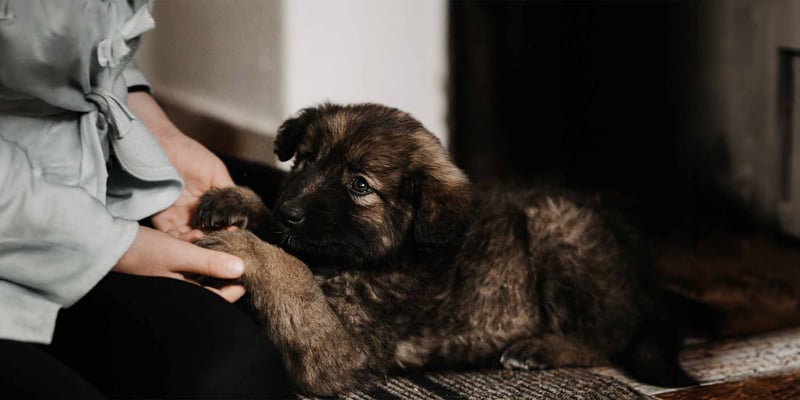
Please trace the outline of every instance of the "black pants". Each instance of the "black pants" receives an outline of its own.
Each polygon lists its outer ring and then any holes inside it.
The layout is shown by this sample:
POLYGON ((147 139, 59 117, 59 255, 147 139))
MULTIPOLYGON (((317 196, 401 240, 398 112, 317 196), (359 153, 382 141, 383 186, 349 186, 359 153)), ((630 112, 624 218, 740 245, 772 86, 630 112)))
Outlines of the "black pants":
POLYGON ((0 340, 0 399, 11 393, 30 398, 61 398, 80 399, 101 398, 101 394, 116 398, 251 398, 290 397, 287 380, 279 354, 263 335, 263 330, 240 308, 230 304, 207 290, 184 282, 163 278, 142 277, 111 273, 75 305, 59 313, 53 343, 47 346, 0 340))

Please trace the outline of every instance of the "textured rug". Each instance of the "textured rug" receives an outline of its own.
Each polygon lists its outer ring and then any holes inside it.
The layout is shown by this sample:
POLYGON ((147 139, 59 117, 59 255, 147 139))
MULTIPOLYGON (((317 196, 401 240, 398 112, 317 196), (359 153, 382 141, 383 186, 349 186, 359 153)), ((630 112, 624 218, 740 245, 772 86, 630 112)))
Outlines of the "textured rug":
MULTIPOLYGON (((622 400, 650 399, 650 397, 634 390, 630 386, 610 377, 601 376, 583 369, 562 369, 556 370, 533 372, 495 370, 479 371, 434 373, 391 378, 371 391, 355 392, 336 398, 346 400, 371 400, 375 399, 398 400, 430 400, 493 399, 502 400, 535 399, 622 400)), ((300 396, 301 399, 309 400, 310 398, 300 396)))
MULTIPOLYGON (((608 366, 589 369, 564 369, 533 372, 494 370, 462 372, 444 372, 388 378, 386 382, 369 391, 351 393, 338 398, 345 400, 400 399, 418 400, 510 399, 651 399, 655 396, 680 390, 646 385, 628 378, 617 369, 608 366)), ((684 368, 704 386, 759 377, 778 376, 800 370, 800 327, 764 334, 712 342, 701 342, 689 343, 680 358, 684 368)))

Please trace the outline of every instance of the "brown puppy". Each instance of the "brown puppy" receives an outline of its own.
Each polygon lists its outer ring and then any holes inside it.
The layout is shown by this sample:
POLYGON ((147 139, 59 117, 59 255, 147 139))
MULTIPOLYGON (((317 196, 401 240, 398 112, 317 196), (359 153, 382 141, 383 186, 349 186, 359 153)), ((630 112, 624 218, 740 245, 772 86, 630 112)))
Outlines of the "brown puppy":
POLYGON ((303 110, 280 127, 275 149, 281 161, 295 157, 295 162, 271 214, 254 193, 242 187, 212 191, 201 200, 199 224, 208 230, 235 224, 248 230, 213 232, 200 245, 242 256, 248 268, 243 278, 270 339, 281 348, 287 368, 299 390, 323 396, 343 392, 393 371, 431 367, 491 366, 532 369, 617 363, 639 378, 660 385, 687 385, 693 383, 675 360, 681 339, 671 333, 666 315, 657 305, 646 271, 647 263, 628 229, 595 205, 568 194, 536 190, 478 195, 463 172, 453 164, 438 140, 410 115, 395 109, 373 104, 343 106, 329 104, 303 110))

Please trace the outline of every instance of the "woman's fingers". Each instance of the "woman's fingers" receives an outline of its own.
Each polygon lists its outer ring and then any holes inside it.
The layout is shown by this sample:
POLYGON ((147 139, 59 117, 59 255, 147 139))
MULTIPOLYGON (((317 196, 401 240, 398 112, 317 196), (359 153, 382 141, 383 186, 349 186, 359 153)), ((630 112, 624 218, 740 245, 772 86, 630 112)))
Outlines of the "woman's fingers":
POLYGON ((246 292, 244 286, 240 285, 229 285, 220 288, 216 288, 208 286, 205 286, 205 288, 217 294, 225 299, 229 302, 233 303, 242 297, 246 292))
POLYGON ((195 229, 191 230, 179 234, 178 239, 183 241, 192 243, 204 237, 205 233, 199 230, 195 229))
POLYGON ((212 277, 224 279, 234 279, 240 277, 244 271, 244 262, 239 258, 229 254, 203 248, 181 241, 180 242, 184 248, 181 252, 182 257, 176 258, 175 263, 170 266, 171 271, 182 273, 186 272, 200 274, 212 277))
MULTIPOLYGON (((123 256, 115 267, 115 271, 137 275, 160 276, 183 280, 186 273, 203 275, 223 279, 235 279, 240 277, 244 271, 244 263, 240 258, 233 255, 200 247, 173 237, 163 232, 140 226, 139 232, 133 244, 123 256)), ((244 288, 236 284, 222 289, 214 291, 230 301, 237 299, 243 294, 244 288)))

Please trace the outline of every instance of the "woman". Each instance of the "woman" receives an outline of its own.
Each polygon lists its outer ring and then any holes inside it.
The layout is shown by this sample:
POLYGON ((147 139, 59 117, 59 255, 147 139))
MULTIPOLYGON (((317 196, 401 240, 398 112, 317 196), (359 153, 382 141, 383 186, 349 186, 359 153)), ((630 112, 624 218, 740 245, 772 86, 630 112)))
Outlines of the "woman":
POLYGON ((147 1, 103 0, 69 1, 0 0, 0 355, 0 397, 9 391, 29 397, 53 398, 150 397, 265 397, 285 394, 285 379, 276 351, 261 337, 259 328, 232 303, 245 293, 243 286, 204 289, 185 280, 184 273, 196 273, 222 278, 237 278, 243 271, 242 261, 231 255, 202 249, 189 243, 203 234, 189 227, 199 197, 210 188, 234 184, 222 162, 198 143, 183 135, 168 119, 150 95, 148 85, 131 60, 141 34, 154 26, 147 1), (152 229, 136 222, 151 217, 152 229))

